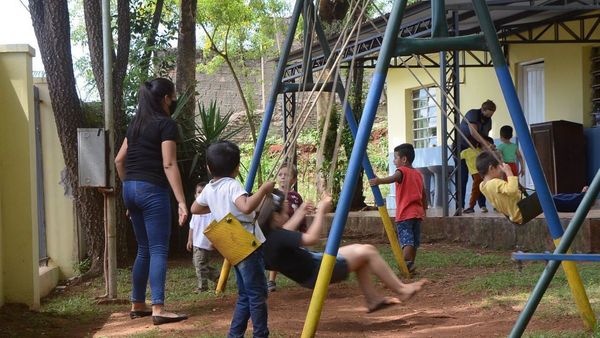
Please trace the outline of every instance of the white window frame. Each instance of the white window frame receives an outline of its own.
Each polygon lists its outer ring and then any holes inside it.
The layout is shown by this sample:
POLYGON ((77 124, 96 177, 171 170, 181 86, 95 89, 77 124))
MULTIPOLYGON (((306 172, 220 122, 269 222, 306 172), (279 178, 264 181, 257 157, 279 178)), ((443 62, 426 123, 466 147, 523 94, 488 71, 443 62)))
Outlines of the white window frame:
POLYGON ((411 91, 411 123, 414 148, 427 148, 437 146, 437 139, 438 135, 437 124, 437 119, 439 114, 439 110, 435 103, 430 101, 429 95, 415 97, 415 93, 427 90, 436 99, 436 94, 435 87, 431 86, 426 88, 418 88, 411 91), (415 122, 425 120, 429 123, 426 127, 416 128, 415 126, 415 122), (417 137, 417 133, 421 131, 430 131, 435 129, 435 133, 427 133, 427 137, 417 137), (419 107, 419 102, 426 102, 426 106, 419 107), (427 115, 423 116, 417 112, 426 111, 427 115), (431 119, 435 120, 433 126, 430 121, 431 119), (431 108, 433 108, 433 113, 430 113, 431 108))

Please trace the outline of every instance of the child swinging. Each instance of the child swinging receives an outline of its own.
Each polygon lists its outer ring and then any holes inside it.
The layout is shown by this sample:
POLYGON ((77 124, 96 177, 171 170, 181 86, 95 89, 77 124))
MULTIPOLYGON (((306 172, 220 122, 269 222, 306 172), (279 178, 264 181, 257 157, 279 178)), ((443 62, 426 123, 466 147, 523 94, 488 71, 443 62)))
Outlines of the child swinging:
MULTIPOLYGON (((495 154, 486 151, 479 154, 476 160, 476 164, 479 174, 483 177, 483 181, 480 185, 480 190, 498 211, 508 217, 510 221, 516 224, 525 224, 529 219, 525 218, 522 211, 518 205, 523 198, 523 194, 519 188, 518 177, 513 175, 513 171, 508 164, 500 162, 495 154), (506 175, 506 181, 503 179, 506 175)), ((586 185, 580 193, 557 194, 552 197, 558 212, 574 212, 581 202, 588 187, 586 185)))
MULTIPOLYGON (((311 252, 303 247, 317 244, 323 227, 325 214, 331 209, 332 201, 330 196, 323 197, 317 206, 315 215, 312 223, 306 233, 296 231, 306 215, 315 211, 315 207, 309 202, 303 203, 290 218, 288 213, 285 196, 281 191, 275 190, 273 194, 266 196, 262 206, 257 220, 267 238, 264 247, 265 266, 268 270, 277 271, 304 287, 312 289, 315 285, 323 254, 319 252, 311 252)), ((368 313, 374 312, 409 299, 418 292, 427 281, 423 279, 413 283, 403 284, 383 259, 376 248, 372 245, 364 244, 351 244, 340 247, 332 274, 331 283, 336 283, 347 279, 350 272, 356 272, 359 286, 365 298, 368 313), (375 274, 388 288, 398 295, 398 297, 384 297, 377 292, 371 278, 375 274)))

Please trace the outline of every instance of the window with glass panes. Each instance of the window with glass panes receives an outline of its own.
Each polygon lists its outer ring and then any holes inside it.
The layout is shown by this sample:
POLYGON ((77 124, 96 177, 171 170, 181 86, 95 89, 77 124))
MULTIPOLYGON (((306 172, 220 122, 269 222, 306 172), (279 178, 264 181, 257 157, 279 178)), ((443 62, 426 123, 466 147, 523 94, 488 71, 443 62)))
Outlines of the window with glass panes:
POLYGON ((430 87, 426 89, 420 89, 414 90, 412 95, 413 129, 413 142, 415 148, 424 148, 437 146, 437 120, 438 110, 434 100, 427 94, 427 90, 434 99, 436 95, 436 91, 434 87, 430 87))

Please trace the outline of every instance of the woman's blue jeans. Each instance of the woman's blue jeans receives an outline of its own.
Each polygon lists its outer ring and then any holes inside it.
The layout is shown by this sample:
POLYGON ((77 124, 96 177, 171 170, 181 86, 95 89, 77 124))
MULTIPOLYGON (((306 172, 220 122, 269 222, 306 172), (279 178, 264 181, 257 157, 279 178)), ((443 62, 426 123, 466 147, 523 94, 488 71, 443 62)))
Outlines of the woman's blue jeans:
POLYGON ((150 282, 152 305, 164 304, 164 294, 168 251, 171 228, 171 220, 170 195, 169 188, 160 186, 144 181, 124 181, 123 186, 123 196, 125 205, 129 212, 137 242, 137 254, 132 271, 132 290, 131 301, 144 303, 148 279, 150 282))
POLYGON ((238 298, 234 312, 229 333, 227 338, 239 338, 244 337, 248 321, 251 317, 253 326, 253 337, 269 337, 267 306, 266 302, 268 293, 266 283, 262 248, 258 248, 245 259, 236 265, 235 268, 238 290, 238 298))

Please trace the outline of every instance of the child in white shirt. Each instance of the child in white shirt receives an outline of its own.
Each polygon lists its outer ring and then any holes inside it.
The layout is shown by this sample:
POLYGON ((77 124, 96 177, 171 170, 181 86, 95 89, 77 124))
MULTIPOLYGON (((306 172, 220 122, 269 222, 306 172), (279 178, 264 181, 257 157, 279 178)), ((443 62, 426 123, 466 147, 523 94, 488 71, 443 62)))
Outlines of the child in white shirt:
MULTIPOLYGON (((193 253, 193 262, 198 280, 198 284, 196 292, 205 292, 209 290, 208 283, 208 279, 216 283, 219 277, 219 271, 210 265, 210 261, 211 253, 214 249, 213 245, 204 234, 204 231, 213 220, 212 213, 192 215, 187 243, 187 250, 193 253)), ((207 183, 201 182, 196 185, 195 198, 198 198, 207 183)))

